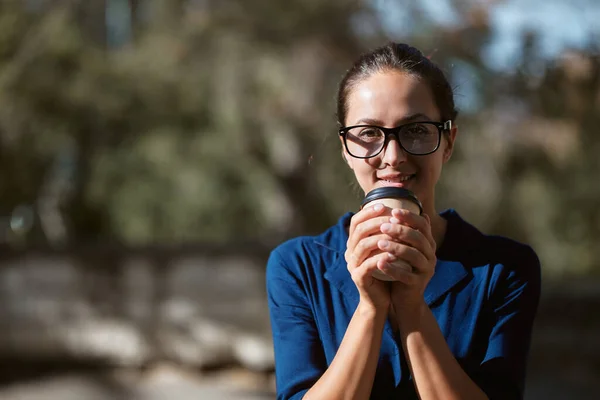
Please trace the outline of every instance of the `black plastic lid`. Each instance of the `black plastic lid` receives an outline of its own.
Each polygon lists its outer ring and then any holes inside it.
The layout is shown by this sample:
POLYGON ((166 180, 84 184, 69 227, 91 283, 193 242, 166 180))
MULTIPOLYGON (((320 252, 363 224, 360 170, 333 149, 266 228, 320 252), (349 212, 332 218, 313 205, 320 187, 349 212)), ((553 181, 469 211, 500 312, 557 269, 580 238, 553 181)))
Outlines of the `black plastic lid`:
POLYGON ((422 204, 414 194, 409 190, 404 188, 396 187, 380 187, 371 191, 366 195, 361 204, 361 209, 366 204, 374 200, 384 198, 399 198, 408 199, 412 201, 418 205, 420 211, 419 214, 422 214, 423 210, 422 204))

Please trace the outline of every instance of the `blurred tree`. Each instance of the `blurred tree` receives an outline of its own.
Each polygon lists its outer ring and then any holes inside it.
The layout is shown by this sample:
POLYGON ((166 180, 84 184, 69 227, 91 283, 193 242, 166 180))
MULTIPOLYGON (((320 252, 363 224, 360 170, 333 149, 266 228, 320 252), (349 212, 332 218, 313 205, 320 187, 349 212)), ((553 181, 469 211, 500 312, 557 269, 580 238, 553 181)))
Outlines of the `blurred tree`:
POLYGON ((529 236, 539 247, 543 248, 547 260, 551 260, 549 267, 562 273, 600 271, 597 262, 600 252, 594 241, 600 233, 600 213, 597 206, 600 198, 600 186, 598 182, 600 139, 596 133, 600 122, 600 58, 597 50, 592 49, 587 53, 579 51, 567 51, 556 61, 540 68, 535 57, 528 57, 529 49, 525 48, 523 65, 518 79, 521 83, 519 92, 515 89, 513 93, 526 99, 530 113, 529 118, 521 123, 522 137, 510 159, 510 175, 520 178, 530 186, 518 188, 528 197, 515 196, 513 208, 519 209, 528 222, 537 215, 538 221, 525 227, 529 236), (542 199, 546 206, 537 204, 542 199))
POLYGON ((549 66, 540 56, 535 35, 523 36, 523 55, 516 74, 489 69, 485 52, 493 37, 488 8, 479 2, 447 1, 450 14, 458 16, 454 24, 439 25, 418 2, 404 9, 411 28, 397 37, 380 24, 382 5, 375 1, 333 0, 256 1, 228 0, 130 0, 49 2, 42 8, 27 8, 21 0, 0 2, 0 166, 5 173, 0 183, 0 209, 5 216, 20 204, 34 204, 38 222, 29 239, 33 244, 40 236, 55 244, 97 240, 117 240, 131 244, 201 240, 243 240, 257 237, 274 242, 293 235, 320 231, 345 212, 356 208, 360 195, 341 159, 334 116, 337 82, 359 52, 391 38, 415 44, 445 69, 456 89, 461 111, 459 145, 439 187, 439 207, 452 206, 483 229, 533 243, 548 271, 591 271, 599 254, 593 242, 600 223, 596 207, 600 194, 596 181, 598 140, 597 135, 600 71, 593 51, 569 54, 549 66))
POLYGON ((597 206, 600 196, 596 175, 599 170, 597 152, 600 140, 594 129, 599 124, 600 74, 598 67, 598 49, 593 47, 585 51, 566 51, 555 63, 542 59, 538 37, 526 31, 521 40, 522 52, 517 73, 499 72, 488 67, 486 56, 487 47, 493 38, 488 15, 493 9, 478 2, 448 2, 452 15, 458 16, 460 22, 442 26, 428 20, 421 8, 413 11, 415 16, 426 21, 413 22, 410 36, 403 35, 400 39, 417 45, 444 67, 455 87, 459 105, 465 96, 477 102, 461 112, 458 123, 461 132, 453 161, 446 166, 443 179, 440 183, 439 198, 441 207, 454 207, 485 231, 506 235, 532 244, 540 256, 547 274, 560 274, 600 272, 598 248, 594 244, 600 225, 597 206))
MULTIPOLYGON (((321 192, 330 184, 320 172, 332 163, 325 157, 308 165, 308 161, 326 132, 335 128, 330 114, 321 109, 333 109, 331 100, 344 46, 340 38, 349 42, 347 56, 354 52, 357 38, 351 31, 350 18, 356 7, 343 7, 346 2, 318 3, 305 7, 300 2, 268 12, 267 1, 248 9, 245 2, 216 2, 182 12, 185 2, 145 1, 145 23, 139 30, 135 44, 106 52, 97 20, 90 24, 89 17, 100 7, 83 2, 62 3, 33 14, 15 2, 4 3, 2 13, 14 49, 1 66, 3 81, 1 96, 5 109, 5 124, 14 124, 2 137, 20 136, 22 143, 31 143, 34 136, 39 147, 12 148, 11 155, 21 157, 22 170, 32 175, 32 184, 15 180, 14 199, 3 198, 9 209, 16 200, 36 203, 47 239, 55 242, 103 237, 136 242, 206 238, 252 237, 259 232, 276 234, 321 229, 336 213, 321 192), (299 34, 296 24, 277 24, 280 11, 317 26, 335 23, 329 37, 323 32, 299 34), (21 34, 13 28, 11 18, 23 19, 21 34), (329 54, 326 47, 335 45, 336 52, 329 54)), ((131 2, 134 12, 142 2, 131 2)))

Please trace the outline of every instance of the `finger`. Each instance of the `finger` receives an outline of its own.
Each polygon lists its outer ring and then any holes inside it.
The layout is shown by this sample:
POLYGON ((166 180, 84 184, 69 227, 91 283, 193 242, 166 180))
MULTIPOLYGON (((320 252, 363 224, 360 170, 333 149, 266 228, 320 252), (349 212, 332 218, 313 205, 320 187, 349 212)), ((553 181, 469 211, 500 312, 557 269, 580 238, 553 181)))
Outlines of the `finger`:
POLYGON ((380 240, 377 244, 380 250, 391 253, 399 260, 403 260, 413 267, 416 273, 424 273, 428 272, 429 266, 429 261, 422 252, 413 247, 392 241, 386 240, 380 240))
POLYGON ((371 257, 367 259, 358 267, 351 271, 351 275, 353 280, 360 286, 364 286, 368 285, 371 281, 371 279, 376 279, 371 276, 374 271, 378 269, 378 265, 382 263, 392 262, 395 261, 395 257, 391 254, 387 253, 382 253, 375 256, 371 257))
POLYGON ((354 231, 359 224, 376 216, 381 215, 385 208, 382 204, 378 203, 371 207, 364 208, 352 216, 349 228, 349 236, 353 235, 354 231))
POLYGON ((407 210, 399 209, 392 209, 392 216, 400 221, 401 224, 405 224, 419 231, 426 237, 433 249, 436 249, 435 241, 433 238, 431 229, 430 220, 423 216, 415 214, 407 210))
POLYGON ((399 220, 393 217, 389 220, 391 221, 381 225, 380 230, 391 237, 396 241, 413 247, 420 251, 425 255, 427 259, 432 259, 435 255, 435 251, 431 248, 431 243, 428 239, 422 232, 411 227, 410 226, 401 224, 399 220))
POLYGON ((381 233, 380 229, 381 225, 389 221, 389 216, 377 216, 362 222, 358 224, 355 228, 353 232, 349 237, 347 243, 347 247, 351 252, 360 241, 366 237, 376 234, 381 233))
POLYGON ((410 226, 413 228, 418 230, 425 234, 427 233, 429 228, 429 224, 427 220, 423 215, 419 215, 403 209, 392 209, 392 217, 397 218, 400 222, 410 226))
POLYGON ((350 258, 352 259, 354 264, 353 267, 359 266, 370 256, 373 251, 378 249, 378 242, 382 240, 390 241, 391 237, 385 234, 381 234, 369 236, 361 239, 351 251, 350 249, 350 258))
POLYGON ((393 263, 384 261, 379 261, 376 268, 396 281, 398 281, 408 285, 412 285, 416 284, 419 278, 416 273, 408 271, 408 270, 395 265, 393 263))

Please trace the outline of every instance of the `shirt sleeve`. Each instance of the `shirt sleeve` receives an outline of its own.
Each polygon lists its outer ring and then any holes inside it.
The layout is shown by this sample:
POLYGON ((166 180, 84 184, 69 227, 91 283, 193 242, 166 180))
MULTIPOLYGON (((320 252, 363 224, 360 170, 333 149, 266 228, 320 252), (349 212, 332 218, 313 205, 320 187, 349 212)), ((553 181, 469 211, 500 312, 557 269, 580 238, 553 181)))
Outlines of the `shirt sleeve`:
POLYGON ((490 317, 491 329, 484 358, 474 377, 474 379, 491 400, 500 399, 522 399, 524 395, 524 390, 528 355, 530 346, 533 322, 537 311, 541 289, 541 270, 539 260, 533 249, 526 247, 527 251, 520 254, 517 261, 519 265, 510 267, 504 266, 491 295, 491 308, 490 317))
POLYGON ((304 286, 300 278, 289 270, 275 250, 270 256, 267 264, 266 285, 275 356, 275 367, 277 394, 277 400, 290 399, 301 399, 326 370, 326 362, 324 353, 314 317, 304 286))

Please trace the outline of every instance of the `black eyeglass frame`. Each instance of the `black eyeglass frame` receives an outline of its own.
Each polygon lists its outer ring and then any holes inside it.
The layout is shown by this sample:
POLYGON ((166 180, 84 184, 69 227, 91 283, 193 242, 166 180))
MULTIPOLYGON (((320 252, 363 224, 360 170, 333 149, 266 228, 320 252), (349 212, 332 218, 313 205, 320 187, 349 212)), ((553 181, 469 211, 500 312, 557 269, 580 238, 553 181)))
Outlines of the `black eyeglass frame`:
POLYGON ((441 143, 441 136, 443 132, 452 130, 452 120, 448 120, 444 122, 426 121, 420 121, 412 122, 391 128, 387 128, 374 125, 355 125, 341 128, 338 132, 343 139, 344 145, 348 154, 354 158, 365 159, 372 158, 378 156, 385 148, 389 140, 389 136, 394 136, 400 147, 407 153, 412 155, 421 156, 431 154, 438 150, 441 143), (432 151, 425 153, 413 153, 407 150, 402 144, 398 133, 402 128, 414 124, 426 124, 435 126, 438 130, 438 142, 436 146, 432 151), (368 127, 380 129, 384 133, 385 137, 382 147, 378 152, 370 156, 362 157, 353 155, 348 148, 346 135, 348 131, 355 128, 360 128, 363 127, 368 127))

